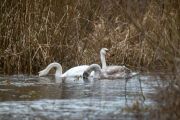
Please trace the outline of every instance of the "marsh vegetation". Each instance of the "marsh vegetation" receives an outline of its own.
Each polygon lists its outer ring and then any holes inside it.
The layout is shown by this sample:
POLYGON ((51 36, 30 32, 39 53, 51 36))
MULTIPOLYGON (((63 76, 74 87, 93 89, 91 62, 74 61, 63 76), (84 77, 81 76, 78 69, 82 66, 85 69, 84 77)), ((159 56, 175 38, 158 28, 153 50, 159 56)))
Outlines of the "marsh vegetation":
POLYGON ((126 64, 129 68, 144 69, 150 69, 155 70, 160 69, 164 69, 175 72, 177 71, 180 59, 180 54, 179 50, 180 46, 180 36, 179 32, 180 20, 179 0, 171 1, 167 0, 163 1, 154 1, 142 0, 138 1, 108 0, 103 1, 99 0, 94 1, 90 0, 86 1, 80 0, 69 0, 63 1, 53 0, 27 0, 23 1, 19 0, 14 1, 8 0, 1 0, 0 5, 0 67, 1 71, 5 74, 10 74, 25 73, 34 74, 51 62, 56 61, 61 63, 65 69, 81 64, 99 63, 99 50, 103 47, 108 47, 111 51, 111 56, 108 60, 108 64, 126 64))
MULTIPOLYGON (((50 63, 54 61, 61 63, 64 70, 82 64, 100 63, 99 54, 99 50, 103 47, 110 49, 110 57, 107 59, 109 64, 126 65, 128 68, 140 71, 149 71, 157 72, 161 79, 168 82, 167 86, 160 87, 158 86, 156 93, 152 95, 152 99, 157 102, 156 107, 148 108, 139 107, 138 103, 124 109, 130 112, 141 113, 141 112, 148 113, 149 116, 155 119, 179 119, 180 104, 179 100, 180 86, 179 74, 180 70, 180 4, 179 0, 158 0, 156 1, 150 0, 69 0, 0 0, 0 74, 8 75, 13 74, 35 74, 50 63), (168 76, 164 77, 168 72, 168 76)), ((4 88, 12 87, 8 81, 4 88)), ((9 94, 5 94, 1 91, 4 96, 10 95, 9 94)), ((30 90, 26 86, 24 89, 30 90)), ((35 97, 40 97, 35 94, 35 97)))

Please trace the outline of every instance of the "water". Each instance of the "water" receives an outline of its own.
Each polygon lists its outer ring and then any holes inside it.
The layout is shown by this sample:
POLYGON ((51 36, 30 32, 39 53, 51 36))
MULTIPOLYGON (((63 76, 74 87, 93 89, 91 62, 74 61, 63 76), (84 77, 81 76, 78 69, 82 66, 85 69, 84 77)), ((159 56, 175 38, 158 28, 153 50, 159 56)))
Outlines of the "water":
MULTIPOLYGON (((161 81, 160 77, 156 76, 148 75, 142 75, 142 74, 127 80, 123 79, 119 80, 100 80, 92 81, 84 83, 76 78, 72 78, 70 80, 60 81, 57 84, 57 79, 51 76, 40 78, 36 76, 19 75, 9 76, 0 76, 0 120, 35 120, 33 119, 42 120, 46 120, 73 119, 71 120, 80 119, 136 119, 136 115, 131 112, 126 111, 125 108, 129 106, 132 106, 138 101, 140 107, 153 106, 155 102, 149 97, 156 92, 156 87, 163 86, 167 84, 167 83, 161 81)), ((146 112, 142 116, 146 118, 146 112)))

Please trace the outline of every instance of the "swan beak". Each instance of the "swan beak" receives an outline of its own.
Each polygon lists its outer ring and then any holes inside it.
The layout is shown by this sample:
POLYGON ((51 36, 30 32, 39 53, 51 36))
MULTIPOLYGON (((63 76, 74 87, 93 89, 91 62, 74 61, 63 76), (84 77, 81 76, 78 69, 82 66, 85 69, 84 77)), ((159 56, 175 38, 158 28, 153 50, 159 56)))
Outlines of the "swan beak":
POLYGON ((107 52, 106 55, 108 59, 111 55, 111 54, 107 52))

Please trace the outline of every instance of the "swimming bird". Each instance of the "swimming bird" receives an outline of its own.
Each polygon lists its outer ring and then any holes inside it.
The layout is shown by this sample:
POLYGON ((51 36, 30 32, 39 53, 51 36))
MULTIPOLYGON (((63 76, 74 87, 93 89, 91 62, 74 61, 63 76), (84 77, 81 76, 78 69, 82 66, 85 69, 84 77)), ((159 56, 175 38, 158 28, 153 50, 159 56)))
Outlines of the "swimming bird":
POLYGON ((110 72, 105 71, 102 69, 101 68, 98 64, 93 64, 91 65, 84 71, 83 76, 84 79, 88 79, 88 78, 93 70, 94 72, 93 78, 98 79, 111 79, 109 80, 118 79, 123 79, 131 77, 137 75, 137 73, 133 72, 126 67, 125 66, 121 66, 121 72, 116 72, 112 73, 114 72, 108 73, 110 72))
POLYGON ((116 74, 121 74, 121 72, 127 72, 130 70, 125 66, 121 66, 115 65, 107 66, 105 57, 108 50, 107 48, 102 48, 100 51, 100 58, 102 66, 102 71, 103 71, 107 74, 111 74, 109 75, 113 74, 118 73, 116 74))
POLYGON ((38 72, 39 73, 39 77, 44 76, 46 76, 52 68, 56 68, 55 75, 57 77, 78 77, 82 76, 84 72, 89 66, 90 65, 82 65, 74 67, 68 70, 64 73, 62 73, 62 68, 61 64, 57 63, 58 62, 54 62, 50 64, 46 67, 46 68, 38 72))

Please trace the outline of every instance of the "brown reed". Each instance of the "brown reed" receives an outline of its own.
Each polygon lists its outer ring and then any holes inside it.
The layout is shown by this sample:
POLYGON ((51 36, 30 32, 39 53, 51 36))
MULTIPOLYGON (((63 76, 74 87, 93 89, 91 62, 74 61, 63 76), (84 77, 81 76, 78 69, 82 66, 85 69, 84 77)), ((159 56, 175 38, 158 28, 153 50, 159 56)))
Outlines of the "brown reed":
POLYGON ((178 0, 170 1, 166 0, 162 1, 154 1, 142 0, 138 1, 120 0, 97 0, 95 1, 89 0, 24 0, 0 0, 0 70, 5 74, 15 74, 20 73, 35 74, 46 66, 51 62, 56 61, 61 63, 64 69, 81 64, 100 63, 99 56, 99 51, 102 47, 106 47, 110 49, 111 57, 107 60, 109 64, 124 64, 130 68, 148 70, 166 69, 177 73, 180 60, 180 36, 179 32, 180 20, 180 4, 178 0))

